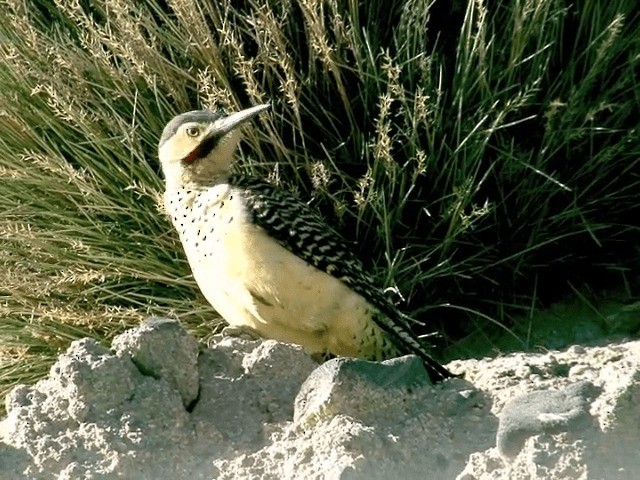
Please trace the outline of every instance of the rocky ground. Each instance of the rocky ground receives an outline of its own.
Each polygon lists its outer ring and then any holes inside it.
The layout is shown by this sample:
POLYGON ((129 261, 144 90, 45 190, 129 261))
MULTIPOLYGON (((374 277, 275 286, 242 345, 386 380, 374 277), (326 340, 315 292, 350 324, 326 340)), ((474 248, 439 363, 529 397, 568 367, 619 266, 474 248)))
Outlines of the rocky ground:
POLYGON ((221 337, 205 350, 174 321, 154 319, 116 338, 110 349, 88 339, 76 341, 52 368, 49 376, 35 385, 17 387, 7 398, 8 416, 0 424, 0 479, 81 479, 85 478, 178 479, 461 479, 635 479, 640 477, 640 341, 625 341, 594 347, 575 346, 545 353, 518 353, 491 358, 450 362, 449 368, 465 376, 431 386, 420 361, 410 355, 380 364, 350 359, 336 359, 319 366, 298 348, 272 341, 256 341, 221 337))

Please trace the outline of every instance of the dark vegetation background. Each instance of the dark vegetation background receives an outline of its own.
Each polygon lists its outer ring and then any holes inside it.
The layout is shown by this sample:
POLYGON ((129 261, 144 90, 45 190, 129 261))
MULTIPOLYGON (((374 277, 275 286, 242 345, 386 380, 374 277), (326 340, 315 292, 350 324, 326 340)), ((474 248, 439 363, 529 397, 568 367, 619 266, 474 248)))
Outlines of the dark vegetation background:
POLYGON ((196 108, 222 108, 230 111, 271 100, 274 110, 246 129, 239 168, 268 178, 314 204, 349 241, 403 310, 425 323, 419 333, 440 332, 434 340, 438 351, 478 332, 491 336, 567 295, 589 296, 616 287, 631 299, 636 292, 640 254, 640 149, 638 119, 640 100, 640 14, 635 0, 566 2, 555 0, 488 2, 426 0, 152 1, 99 0, 91 1, 1 0, 0 33, 0 293, 0 381, 2 389, 43 376, 57 354, 73 340, 87 335, 106 340, 150 314, 176 315, 203 338, 215 331, 220 321, 198 292, 175 235, 162 212, 156 142, 165 123, 177 113, 196 108))

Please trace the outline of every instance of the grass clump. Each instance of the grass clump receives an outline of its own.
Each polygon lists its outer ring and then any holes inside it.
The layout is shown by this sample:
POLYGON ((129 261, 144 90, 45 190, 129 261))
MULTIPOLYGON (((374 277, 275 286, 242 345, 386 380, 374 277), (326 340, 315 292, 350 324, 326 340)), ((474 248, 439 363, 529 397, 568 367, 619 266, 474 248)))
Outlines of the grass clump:
POLYGON ((404 309, 453 341, 495 322, 508 327, 512 315, 530 311, 584 280, 630 281, 637 272, 640 176, 639 109, 640 24, 635 1, 566 3, 555 0, 509 1, 493 7, 480 1, 423 0, 351 2, 332 0, 173 1, 169 2, 3 0, 0 27, 0 227, 2 270, 0 293, 0 383, 5 387, 40 377, 70 340, 88 335, 106 340, 149 314, 177 315, 201 336, 213 332, 219 320, 198 293, 176 237, 158 205, 162 186, 154 148, 164 125, 174 114, 196 108, 239 108, 272 100, 275 109, 246 130, 240 169, 267 177, 310 201, 351 240, 383 286, 395 295, 404 309))

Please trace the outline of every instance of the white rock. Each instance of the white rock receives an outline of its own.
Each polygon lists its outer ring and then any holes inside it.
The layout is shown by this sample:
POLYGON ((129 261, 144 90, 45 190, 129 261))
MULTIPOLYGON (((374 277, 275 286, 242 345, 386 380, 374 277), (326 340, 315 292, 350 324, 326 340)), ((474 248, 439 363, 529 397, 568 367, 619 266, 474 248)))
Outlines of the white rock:
POLYGON ((194 479, 461 479, 562 479, 595 478, 635 479, 640 465, 640 341, 597 347, 583 347, 540 354, 514 354, 493 359, 455 361, 448 365, 452 370, 465 373, 465 378, 430 385, 420 361, 410 356, 379 363, 337 358, 319 367, 299 348, 275 342, 222 338, 198 354, 196 342, 174 322, 156 319, 115 339, 112 351, 89 339, 76 341, 51 369, 50 375, 33 386, 17 386, 7 397, 8 416, 0 424, 0 479, 75 479, 79 478, 194 479))

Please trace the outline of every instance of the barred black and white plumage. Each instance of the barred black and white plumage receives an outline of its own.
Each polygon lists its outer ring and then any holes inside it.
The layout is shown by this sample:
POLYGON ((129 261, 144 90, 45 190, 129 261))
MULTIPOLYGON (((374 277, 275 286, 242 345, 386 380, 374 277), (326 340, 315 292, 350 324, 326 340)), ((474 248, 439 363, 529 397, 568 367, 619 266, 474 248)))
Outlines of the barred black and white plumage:
POLYGON ((321 218, 319 214, 293 194, 259 178, 241 175, 232 175, 229 179, 230 184, 244 190, 246 203, 251 212, 253 221, 281 243, 285 248, 312 265, 340 280, 372 304, 381 314, 376 316, 375 321, 382 329, 393 337, 393 342, 401 352, 416 354, 426 362, 443 378, 449 377, 450 373, 431 358, 419 340, 413 333, 405 318, 375 284, 371 276, 367 274, 361 262, 352 250, 345 247, 346 241, 321 218))
POLYGON ((260 105, 226 116, 218 112, 196 111, 179 115, 167 124, 159 143, 159 155, 166 182, 165 206, 179 235, 195 280, 206 298, 235 331, 247 331, 260 336, 300 345, 312 354, 351 356, 377 360, 411 352, 421 357, 432 380, 437 381, 451 376, 450 372, 433 360, 408 325, 407 319, 376 286, 346 242, 312 209, 294 195, 257 178, 229 174, 239 138, 239 126, 267 109, 269 105, 260 105))

